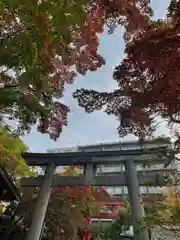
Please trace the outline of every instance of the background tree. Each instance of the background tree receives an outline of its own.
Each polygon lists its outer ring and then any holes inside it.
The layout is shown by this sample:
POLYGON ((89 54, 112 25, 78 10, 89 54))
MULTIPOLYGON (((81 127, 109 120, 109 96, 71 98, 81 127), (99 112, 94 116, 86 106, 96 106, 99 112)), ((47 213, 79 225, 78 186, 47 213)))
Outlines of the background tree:
POLYGON ((125 232, 129 231, 130 227, 132 224, 131 216, 131 212, 129 207, 129 203, 128 205, 127 201, 124 207, 125 208, 121 208, 119 214, 116 219, 115 221, 108 223, 96 224, 98 225, 94 227, 92 231, 92 238, 100 237, 100 239, 105 239, 103 240, 110 239, 116 240, 121 239, 132 239, 132 236, 128 236, 125 232))
POLYGON ((179 174, 175 175, 170 176, 168 182, 166 190, 163 194, 163 198, 157 202, 157 204, 153 210, 154 211, 148 211, 148 214, 145 219, 145 224, 152 228, 155 233, 155 235, 159 235, 161 237, 158 239, 172 239, 180 236, 180 227, 179 229, 180 223, 180 197, 179 178, 179 174), (166 236, 168 238, 162 238, 166 236))
MULTIPOLYGON (((14 181, 14 183, 17 183, 19 178, 23 176, 34 176, 35 172, 27 165, 21 155, 22 153, 23 152, 28 150, 27 147, 19 137, 15 134, 12 131, 8 126, 2 123, 0 125, 0 168, 4 171, 2 172, 7 171, 10 176, 12 177, 10 181, 14 181)), ((15 229, 13 223, 16 222, 15 215, 14 211, 16 207, 16 203, 14 202, 10 202, 7 208, 7 201, 5 205, 4 204, 4 203, 0 201, 0 226, 1 224, 0 231, 0 235, 2 235, 6 229, 11 229, 11 234, 10 239, 18 239, 22 235, 23 229, 21 225, 17 225, 15 229), (19 234, 21 235, 17 235, 17 231, 19 234)), ((0 186, 1 189, 4 190, 4 186, 0 186)), ((17 191, 19 190, 17 187, 17 191)))
POLYGON ((12 176, 17 177, 25 176, 34 175, 34 173, 27 165, 21 155, 22 153, 23 152, 28 150, 27 146, 26 146, 20 138, 12 132, 10 128, 6 125, 1 124, 0 127, 0 166, 1 168, 5 168, 12 176))
MULTIPOLYGON (((47 214, 47 224, 50 228, 49 229, 55 228, 54 230, 48 231, 45 230, 44 234, 46 235, 47 239, 52 238, 56 239, 58 236, 60 240, 63 238, 65 239, 69 238, 78 239, 85 235, 87 231, 90 231, 88 224, 88 220, 90 216, 96 216, 98 213, 106 196, 105 196, 104 192, 99 189, 95 187, 58 187, 53 189, 49 206, 49 210, 47 214), (60 212, 58 217, 57 215, 57 223, 53 225, 54 214, 52 213, 52 209, 55 209, 55 201, 60 207, 60 212)), ((66 168, 64 172, 59 175, 68 176, 76 176, 80 175, 80 168, 77 166, 71 166, 66 168)))
MULTIPOLYGON (((45 220, 44 227, 43 238, 44 240, 49 239, 55 240, 60 239, 80 239, 80 237, 84 236, 86 232, 90 230, 87 221, 89 216, 98 214, 103 200, 104 200, 104 196, 102 192, 95 188, 89 187, 61 187, 55 187, 52 191, 45 220)), ((12 234, 13 229, 17 229, 16 235, 18 233, 18 239, 24 239, 27 232, 22 229, 27 229, 31 221, 32 213, 33 208, 36 201, 36 199, 39 189, 22 188, 22 194, 23 200, 18 206, 15 213, 16 217, 16 222, 13 221, 11 227, 7 228, 4 232, 4 239, 13 239, 11 234, 12 234), (21 231, 18 231, 19 225, 21 226, 21 231)), ((79 174, 79 170, 78 167, 71 167, 66 169, 62 175, 70 176, 79 174)))

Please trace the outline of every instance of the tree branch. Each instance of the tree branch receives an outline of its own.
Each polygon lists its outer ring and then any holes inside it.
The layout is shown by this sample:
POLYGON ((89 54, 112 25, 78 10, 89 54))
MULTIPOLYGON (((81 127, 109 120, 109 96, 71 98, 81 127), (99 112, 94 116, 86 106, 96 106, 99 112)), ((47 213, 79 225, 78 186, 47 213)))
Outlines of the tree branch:
POLYGON ((170 116, 170 120, 174 122, 175 123, 176 123, 180 124, 180 119, 176 119, 172 116, 170 116))
POLYGON ((0 89, 1 90, 12 88, 16 88, 21 86, 18 84, 7 84, 9 85, 5 85, 1 88, 0 89))
POLYGON ((8 67, 8 68, 0 72, 0 75, 2 75, 8 71, 9 69, 10 71, 10 67, 8 67))

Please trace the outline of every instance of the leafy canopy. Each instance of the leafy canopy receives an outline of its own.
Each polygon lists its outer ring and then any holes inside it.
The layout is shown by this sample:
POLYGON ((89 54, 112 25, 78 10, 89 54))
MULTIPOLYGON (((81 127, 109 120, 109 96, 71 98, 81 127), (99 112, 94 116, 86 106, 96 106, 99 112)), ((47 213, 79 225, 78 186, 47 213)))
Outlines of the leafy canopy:
POLYGON ((89 71, 93 71, 105 64, 103 57, 99 55, 98 50, 99 42, 98 35, 104 31, 104 27, 107 26, 111 34, 119 24, 127 29, 124 37, 127 42, 137 28, 148 25, 152 14, 152 10, 149 6, 149 1, 143 0, 125 0, 121 1, 97 0, 81 0, 77 2, 72 1, 48 0, 31 0, 27 2, 23 0, 1 0, 0 5, 0 11, 1 15, 0 24, 0 44, 1 48, 0 71, 0 103, 2 116, 12 119, 18 120, 18 133, 24 133, 24 131, 30 131, 32 125, 37 123, 39 131, 43 133, 49 133, 51 138, 55 140, 59 137, 63 126, 67 124, 67 114, 70 109, 58 100, 63 96, 64 85, 72 83, 78 73, 84 75, 89 71))
MULTIPOLYGON (((132 16, 138 12, 139 15, 134 18, 134 23, 131 22, 131 16, 127 17, 133 28, 125 28, 125 36, 129 36, 125 40, 125 57, 121 63, 114 69, 113 76, 114 80, 118 82, 118 88, 111 92, 98 92, 93 90, 79 89, 74 94, 74 98, 78 100, 79 105, 85 108, 85 111, 89 113, 97 110, 101 110, 103 106, 107 114, 112 114, 119 117, 120 123, 118 130, 121 137, 131 133, 142 138, 152 133, 156 128, 154 121, 157 115, 165 119, 171 124, 176 123, 180 123, 180 94, 179 87, 180 71, 178 62, 180 57, 179 50, 179 28, 180 20, 179 16, 180 8, 180 2, 175 0, 170 1, 166 19, 161 19, 154 21, 151 17, 151 11, 146 14, 150 6, 150 1, 141 1, 122 1, 121 5, 129 3, 133 9, 132 16), (137 21, 139 18, 144 21, 137 21), (137 7, 141 4, 140 8, 137 7)), ((116 12, 113 8, 113 13, 116 14, 116 12)), ((121 20, 117 23, 121 24, 121 20)))
POLYGON ((27 147, 26 146, 20 138, 12 132, 8 126, 0 124, 0 167, 5 168, 14 176, 19 177, 23 176, 34 175, 34 174, 27 165, 21 155, 23 151, 27 151, 27 147))
POLYGON ((104 62, 97 52, 98 40, 95 35, 86 33, 93 31, 88 24, 90 20, 86 13, 91 12, 92 8, 88 3, 88 0, 81 0, 77 2, 63 0, 34 0, 27 1, 21 0, 0 0, 0 45, 1 49, 0 68, 0 107, 2 117, 6 117, 18 121, 18 133, 24 133, 24 131, 29 131, 32 125, 38 123, 38 130, 43 133, 49 133, 51 138, 55 140, 58 138, 63 126, 67 124, 67 119, 68 107, 63 104, 59 101, 63 94, 65 84, 71 84, 74 80, 75 76, 79 73, 84 75, 88 70, 92 71, 101 66, 104 62))

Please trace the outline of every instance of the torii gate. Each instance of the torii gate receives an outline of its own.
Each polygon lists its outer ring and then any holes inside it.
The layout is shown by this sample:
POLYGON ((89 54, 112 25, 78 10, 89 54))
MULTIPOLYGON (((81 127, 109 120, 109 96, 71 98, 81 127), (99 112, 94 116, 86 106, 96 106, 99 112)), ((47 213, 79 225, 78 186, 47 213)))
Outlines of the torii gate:
POLYGON ((143 164, 149 161, 155 160, 159 161, 164 158, 168 150, 169 144, 165 143, 158 147, 155 143, 155 147, 147 149, 128 150, 108 151, 83 152, 55 153, 27 153, 23 156, 29 166, 46 166, 46 170, 44 176, 24 178, 21 181, 21 186, 25 187, 40 187, 40 191, 34 211, 30 228, 29 228, 26 240, 38 240, 40 239, 48 203, 50 196, 52 187, 69 186, 127 186, 132 213, 132 219, 135 236, 135 240, 147 240, 149 239, 147 230, 142 230, 139 225, 139 220, 145 216, 140 191, 140 185, 142 186, 146 182, 151 182, 153 186, 161 186, 165 185, 165 180, 163 175, 155 174, 138 176, 136 169, 136 164, 143 164), (96 176, 96 166, 101 164, 105 165, 108 164, 125 164, 125 171, 113 176, 96 176), (54 175, 57 166, 66 166, 69 165, 79 165, 84 166, 84 174, 79 176, 58 176, 54 175))

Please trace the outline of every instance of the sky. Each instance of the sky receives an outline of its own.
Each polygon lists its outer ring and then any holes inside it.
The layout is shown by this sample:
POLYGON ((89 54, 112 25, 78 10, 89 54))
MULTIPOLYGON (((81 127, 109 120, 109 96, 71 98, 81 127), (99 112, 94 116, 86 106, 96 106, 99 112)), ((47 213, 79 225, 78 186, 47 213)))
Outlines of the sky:
MULTIPOLYGON (((76 100, 72 99, 72 93, 77 89, 82 88, 92 89, 102 91, 113 91, 116 87, 116 82, 112 78, 113 67, 120 63, 123 57, 124 48, 123 33, 123 28, 118 28, 111 36, 105 33, 101 36, 99 52, 106 59, 106 65, 95 72, 91 72, 84 76, 78 76, 73 84, 65 86, 65 91, 63 99, 63 103, 66 103, 70 108, 71 112, 68 117, 68 126, 64 128, 60 138, 56 142, 50 139, 48 135, 39 133, 36 131, 36 127, 33 127, 31 133, 24 136, 23 139, 24 141, 32 152, 45 152, 49 149, 69 147, 73 146, 109 142, 135 140, 135 137, 130 135, 121 140, 119 137, 117 131, 118 122, 115 116, 108 116, 102 112, 95 112, 88 115, 82 108, 78 107, 76 100)), ((155 14, 155 18, 161 18, 165 17, 168 4, 170 0, 152 0, 152 4, 155 14)), ((162 124, 157 130, 157 135, 168 134, 166 127, 162 124)))

